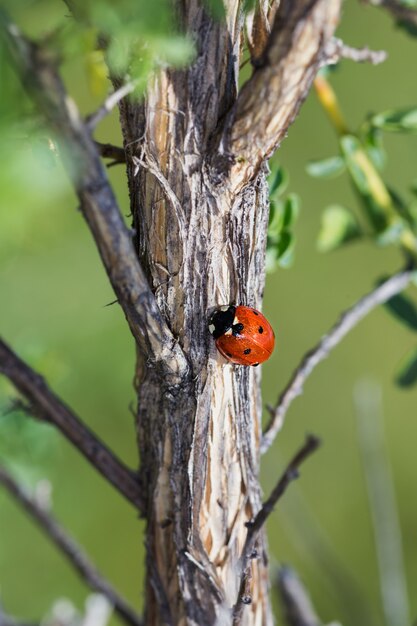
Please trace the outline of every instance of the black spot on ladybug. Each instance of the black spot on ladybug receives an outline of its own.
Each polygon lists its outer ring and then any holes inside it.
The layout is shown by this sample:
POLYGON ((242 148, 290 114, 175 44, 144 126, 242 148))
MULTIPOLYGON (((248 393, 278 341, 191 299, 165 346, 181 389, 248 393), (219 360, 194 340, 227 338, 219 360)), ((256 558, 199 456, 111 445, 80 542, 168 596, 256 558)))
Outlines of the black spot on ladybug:
POLYGON ((259 364, 260 363, 256 363, 252 364, 253 367, 257 367, 259 364))
POLYGON ((251 349, 249 348, 248 348, 244 350, 244 354, 246 354, 246 355, 251 353, 251 349))
POLYGON ((244 330, 244 326, 242 323, 238 323, 238 324, 232 326, 232 332, 234 336, 238 335, 239 334, 244 330))
POLYGON ((264 331, 264 330, 262 326, 259 326, 258 331, 261 335, 264 331))
POLYGON ((230 359, 233 355, 231 353, 227 352, 226 354, 230 359))
POLYGON ((257 317, 259 314, 257 311, 253 310, 252 311, 257 317))

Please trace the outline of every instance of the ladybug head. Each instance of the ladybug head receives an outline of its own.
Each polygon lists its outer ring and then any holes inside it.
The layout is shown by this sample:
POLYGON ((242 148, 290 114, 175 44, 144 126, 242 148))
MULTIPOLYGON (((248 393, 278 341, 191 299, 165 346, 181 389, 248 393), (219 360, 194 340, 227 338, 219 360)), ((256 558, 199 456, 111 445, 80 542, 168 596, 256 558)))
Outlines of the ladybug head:
POLYGON ((219 338, 221 336, 231 329, 234 321, 235 317, 236 306, 232 305, 223 306, 214 311, 210 318, 209 323, 209 330, 215 339, 219 338))

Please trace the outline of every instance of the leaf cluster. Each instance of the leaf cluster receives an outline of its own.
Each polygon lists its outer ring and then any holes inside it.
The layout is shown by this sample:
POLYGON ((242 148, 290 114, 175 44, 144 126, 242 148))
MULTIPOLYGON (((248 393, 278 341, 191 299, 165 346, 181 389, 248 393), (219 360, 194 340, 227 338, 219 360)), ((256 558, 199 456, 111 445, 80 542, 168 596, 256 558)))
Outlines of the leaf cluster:
POLYGON ((289 181, 288 173, 284 168, 278 165, 273 171, 269 179, 270 215, 267 238, 266 265, 266 270, 270 272, 274 271, 278 266, 286 268, 292 264, 294 258, 295 238, 293 228, 298 216, 300 207, 300 200, 297 194, 293 193, 285 194, 289 181))
MULTIPOLYGON (((318 238, 318 248, 324 252, 334 250, 354 240, 370 238, 378 245, 396 245, 413 258, 417 259, 417 202, 415 197, 405 200, 398 192, 387 185, 382 175, 387 160, 383 142, 383 132, 410 133, 417 133, 417 107, 411 107, 406 109, 389 111, 370 116, 356 133, 351 132, 341 133, 339 137, 339 154, 325 159, 310 162, 307 166, 307 172, 313 177, 323 179, 333 178, 347 173, 353 186, 361 212, 359 217, 350 209, 337 204, 325 208, 322 215, 322 223, 318 238)), ((410 183, 410 190, 416 194, 415 186, 410 183)))

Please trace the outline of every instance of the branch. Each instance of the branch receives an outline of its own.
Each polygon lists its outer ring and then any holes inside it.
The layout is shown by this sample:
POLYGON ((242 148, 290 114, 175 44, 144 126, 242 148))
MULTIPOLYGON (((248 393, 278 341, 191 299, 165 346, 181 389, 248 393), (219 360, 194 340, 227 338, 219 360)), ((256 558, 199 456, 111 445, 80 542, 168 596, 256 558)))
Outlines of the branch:
POLYGON ((126 163, 126 158, 125 151, 122 147, 115 146, 109 143, 101 143, 97 141, 95 143, 99 153, 103 158, 107 158, 111 159, 115 163, 126 163))
POLYGON ((279 569, 277 580, 277 586, 284 609, 285 616, 289 626, 318 626, 322 623, 318 618, 309 596, 306 590, 295 572, 290 567, 283 567, 279 569))
POLYGON ((341 39, 334 37, 328 43, 324 51, 322 66, 337 64, 342 58, 351 60, 358 63, 367 62, 376 65, 384 62, 387 58, 387 52, 383 50, 377 51, 370 50, 368 47, 360 48, 356 48, 346 45, 341 39))
POLYGON ((362 298, 352 307, 343 313, 331 330, 321 339, 319 343, 306 354, 279 398, 275 407, 268 407, 271 417, 263 436, 261 444, 261 452, 265 453, 271 445, 284 423, 285 416, 292 401, 303 392, 304 383, 318 364, 325 359, 328 355, 356 325, 374 309, 405 289, 416 274, 416 269, 408 268, 393 276, 362 298))
POLYGON ((241 90, 235 105, 227 119, 220 142, 219 149, 223 156, 223 161, 217 157, 218 167, 224 166, 224 159, 228 162, 232 161, 232 170, 229 177, 233 186, 239 188, 256 175, 265 159, 271 156, 287 133, 288 128, 295 118, 300 107, 307 95, 321 63, 323 51, 333 35, 340 13, 340 0, 281 0, 264 53, 257 63, 256 69, 241 90))
POLYGON ((131 81, 126 83, 125 83, 111 94, 97 111, 86 118, 86 127, 92 132, 96 127, 117 105, 124 97, 133 92, 136 86, 136 82, 131 81))
POLYGON ((144 503, 138 480, 132 472, 118 459, 114 455, 96 435, 92 433, 68 407, 50 389, 43 378, 18 357, 0 338, 0 372, 8 378, 16 388, 28 400, 30 413, 39 419, 56 426, 61 432, 96 469, 128 500, 140 511, 144 511, 144 503))
POLYGON ((299 476, 298 468, 309 456, 317 450, 321 443, 319 439, 313 435, 309 435, 304 444, 291 460, 282 476, 277 483, 268 499, 264 503, 254 519, 246 524, 248 530, 240 561, 241 576, 238 599, 233 609, 233 622, 234 626, 238 626, 241 622, 241 616, 244 604, 251 604, 251 599, 249 588, 251 564, 251 559, 258 557, 257 551, 255 547, 259 534, 278 501, 283 495, 291 482, 299 476))
POLYGON ((135 612, 110 584, 99 573, 81 548, 55 520, 52 516, 43 509, 13 478, 5 468, 0 465, 0 483, 6 488, 9 493, 38 524, 50 539, 67 558, 92 589, 104 595, 114 607, 115 610, 124 621, 132 626, 143 626, 143 622, 135 612))
POLYGON ((133 246, 131 233, 125 224, 90 132, 81 118, 75 104, 66 93, 62 82, 46 52, 23 37, 15 24, 10 22, 4 11, 0 9, 0 24, 14 62, 24 86, 45 116, 51 126, 64 142, 67 168, 80 202, 81 209, 98 247, 104 265, 118 300, 125 314, 132 333, 149 364, 159 365, 169 383, 180 383, 189 372, 187 359, 162 316, 133 246))
POLYGON ((383 8, 387 10, 397 21, 399 25, 409 26, 413 30, 417 29, 417 10, 406 6, 398 0, 362 0, 362 3, 383 8))

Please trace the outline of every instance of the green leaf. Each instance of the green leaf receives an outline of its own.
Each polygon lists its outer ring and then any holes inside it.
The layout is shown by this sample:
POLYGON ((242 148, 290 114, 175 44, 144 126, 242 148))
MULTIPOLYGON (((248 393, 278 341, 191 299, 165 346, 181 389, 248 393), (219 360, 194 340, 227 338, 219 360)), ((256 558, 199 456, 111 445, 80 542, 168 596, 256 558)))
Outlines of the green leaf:
POLYGON ((287 171, 283 167, 279 166, 275 172, 271 172, 271 175, 269 179, 269 184, 270 190, 269 194, 271 199, 274 199, 278 197, 283 194, 288 185, 289 181, 289 177, 287 171))
POLYGON ((282 236, 278 245, 278 265, 284 268, 290 267, 294 260, 295 238, 293 234, 285 230, 282 236))
POLYGON ((268 230, 268 236, 274 239, 278 238, 281 232, 283 227, 284 213, 284 204, 282 200, 278 200, 276 201, 271 201, 270 206, 270 212, 268 230))
POLYGON ((351 211, 339 205, 331 205, 325 209, 322 215, 322 221, 320 231, 318 236, 317 245, 318 249, 322 252, 327 252, 336 249, 342 245, 361 236, 361 231, 360 227, 351 211))
POLYGON ((352 135, 345 135, 340 139, 340 144, 350 176, 360 197, 369 219, 375 231, 381 233, 399 219, 393 207, 392 199, 384 183, 375 167, 366 152, 360 140, 356 137, 352 135))
POLYGON ((412 300, 403 294, 398 294, 387 301, 384 306, 393 316, 415 332, 417 332, 417 309, 412 300))
POLYGON ((396 384, 403 388, 407 388, 412 386, 417 383, 417 349, 414 349, 411 353, 407 355, 401 364, 396 374, 395 380, 396 384))
POLYGON ((288 229, 293 226, 299 214, 300 208, 300 199, 298 195, 294 193, 288 195, 285 201, 284 207, 283 222, 283 228, 288 229))
POLYGON ((373 164, 379 171, 383 170, 386 164, 386 153, 383 144, 383 137, 381 129, 371 126, 367 123, 368 128, 364 138, 364 145, 367 153, 373 164))
POLYGON ((371 120, 372 125, 389 132, 394 132, 417 133, 417 107, 411 107, 409 108, 394 110, 390 110, 379 114, 373 117, 371 120))
POLYGON ((335 156, 326 159, 314 161, 309 162, 306 167, 306 170, 309 175, 316 178, 332 178, 337 176, 343 173, 346 168, 344 160, 341 156, 335 156))

